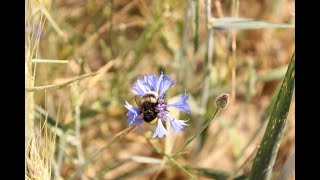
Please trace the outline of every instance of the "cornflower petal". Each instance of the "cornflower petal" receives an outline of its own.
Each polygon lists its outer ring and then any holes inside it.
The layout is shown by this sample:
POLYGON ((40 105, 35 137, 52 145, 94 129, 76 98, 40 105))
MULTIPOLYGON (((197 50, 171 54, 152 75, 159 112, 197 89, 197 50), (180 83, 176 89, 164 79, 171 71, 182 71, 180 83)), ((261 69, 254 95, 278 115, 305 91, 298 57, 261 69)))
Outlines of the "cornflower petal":
POLYGON ((161 138, 165 135, 166 136, 168 136, 168 132, 167 131, 164 127, 161 121, 162 120, 158 120, 158 123, 153 135, 152 138, 154 138, 158 136, 160 138, 161 138))
POLYGON ((152 79, 153 81, 152 76, 153 75, 149 75, 147 73, 144 77, 144 81, 151 91, 151 89, 155 87, 153 87, 152 79))
POLYGON ((142 123, 140 119, 135 119, 141 114, 141 110, 140 112, 139 108, 133 106, 126 101, 125 103, 126 103, 125 107, 129 110, 126 115, 127 117, 127 121, 130 127, 131 124, 135 124, 140 125, 142 123))
POLYGON ((170 107, 171 106, 176 108, 189 114, 191 114, 191 112, 189 104, 188 105, 187 101, 189 97, 189 95, 186 95, 186 91, 183 96, 176 102, 171 104, 166 105, 166 107, 170 107))
POLYGON ((150 81, 152 88, 153 86, 154 91, 158 92, 156 91, 157 87, 158 79, 156 75, 154 74, 153 73, 150 77, 150 81))
POLYGON ((140 88, 144 90, 146 92, 147 92, 151 91, 149 86, 148 86, 147 82, 143 81, 145 80, 140 77, 138 77, 137 82, 138 83, 140 88))
POLYGON ((138 129, 143 122, 144 121, 143 118, 137 118, 137 120, 136 118, 134 122, 131 122, 131 124, 136 124, 138 127, 138 129))
POLYGON ((136 84, 135 82, 136 87, 132 88, 132 92, 139 96, 144 96, 147 92, 151 91, 150 89, 144 81, 144 80, 139 77, 136 82, 136 84))
POLYGON ((163 93, 167 91, 170 87, 176 83, 176 81, 170 81, 170 78, 167 74, 163 79, 161 83, 160 84, 160 96, 164 94, 163 93))
POLYGON ((184 127, 182 126, 188 126, 188 124, 184 123, 188 121, 189 120, 179 120, 169 117, 171 128, 174 132, 176 134, 178 134, 179 131, 184 131, 184 127))
POLYGON ((144 96, 145 94, 146 93, 140 90, 142 89, 140 89, 136 87, 131 89, 133 93, 139 96, 144 96))

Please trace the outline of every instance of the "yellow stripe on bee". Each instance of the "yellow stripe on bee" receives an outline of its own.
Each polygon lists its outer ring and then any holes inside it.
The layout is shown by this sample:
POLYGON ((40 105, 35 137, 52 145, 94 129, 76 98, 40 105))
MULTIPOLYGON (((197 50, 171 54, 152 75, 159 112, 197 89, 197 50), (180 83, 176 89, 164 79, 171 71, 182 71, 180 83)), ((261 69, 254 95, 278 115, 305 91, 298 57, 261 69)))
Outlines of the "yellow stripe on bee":
POLYGON ((149 122, 148 123, 152 125, 156 123, 158 119, 158 117, 156 117, 156 118, 149 122))
POLYGON ((152 97, 151 96, 150 100, 152 103, 156 103, 157 101, 157 99, 156 99, 152 97))

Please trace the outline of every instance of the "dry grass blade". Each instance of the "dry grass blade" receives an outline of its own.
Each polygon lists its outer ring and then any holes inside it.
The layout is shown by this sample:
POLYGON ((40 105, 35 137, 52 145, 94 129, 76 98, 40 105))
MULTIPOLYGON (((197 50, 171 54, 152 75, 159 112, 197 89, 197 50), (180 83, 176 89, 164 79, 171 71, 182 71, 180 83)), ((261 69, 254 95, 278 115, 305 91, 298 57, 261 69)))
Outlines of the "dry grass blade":
MULTIPOLYGON (((79 81, 86 78, 94 76, 100 73, 102 71, 100 70, 97 71, 92 73, 82 75, 74 78, 65 82, 57 84, 48 85, 44 86, 30 87, 26 87, 25 90, 27 92, 31 92, 47 90, 53 90, 62 88, 74 82, 79 81)), ((115 60, 113 60, 108 63, 111 67, 113 65, 114 61, 115 60)))
POLYGON ((132 156, 130 159, 133 161, 140 163, 156 164, 160 164, 161 162, 161 160, 156 158, 154 158, 143 156, 132 156))
MULTIPOLYGON (((35 123, 35 113, 34 109, 35 105, 34 93, 25 93, 25 179, 44 179, 46 180, 51 178, 51 169, 52 163, 54 159, 55 139, 56 134, 52 133, 48 133, 47 128, 47 118, 45 117, 43 124, 35 123)), ((30 33, 25 33, 25 86, 29 87, 33 87, 34 85, 36 69, 36 66, 32 64, 32 58, 37 56, 40 36, 45 20, 42 12, 38 13, 39 7, 49 8, 51 1, 41 1, 37 2, 35 1, 27 0, 25 3, 25 27, 31 29, 30 33)))
MULTIPOLYGON (((98 176, 99 176, 99 179, 104 179, 102 178, 106 175, 105 174, 112 170, 117 168, 129 162, 134 162, 148 164, 153 164, 157 166, 151 166, 155 168, 154 170, 158 169, 154 167, 159 167, 158 165, 163 161, 160 159, 150 157, 142 156, 132 156, 132 157, 124 159, 117 160, 107 164, 106 165, 105 167, 101 169, 98 176)), ((134 173, 132 173, 132 177, 133 176, 134 173)), ((135 169, 134 172, 136 172, 135 169)), ((141 169, 140 167, 139 169, 141 169)), ((132 170, 131 172, 133 172, 132 170)))
POLYGON ((52 63, 56 63, 60 64, 61 63, 66 64, 70 61, 68 60, 63 60, 49 59, 32 59, 32 63, 44 63, 48 64, 52 63))
POLYGON ((98 74, 94 77, 92 79, 91 78, 89 83, 88 86, 90 88, 94 87, 94 86, 101 78, 104 74, 104 73, 108 72, 113 65, 115 65, 115 62, 120 60, 117 59, 116 59, 109 61, 109 62, 98 70, 98 74))
POLYGON ((54 20, 46 8, 42 7, 41 8, 42 13, 46 16, 46 17, 54 29, 58 34, 60 37, 66 40, 67 40, 67 36, 65 32, 62 31, 62 30, 54 20))
POLYGON ((235 29, 242 30, 251 29, 270 28, 294 28, 294 25, 290 24, 282 23, 277 23, 265 21, 261 21, 247 18, 238 18, 227 17, 223 18, 213 18, 210 20, 210 24, 212 29, 221 30, 226 30, 235 29))
POLYGON ((94 76, 99 73, 98 72, 94 72, 94 73, 87 74, 79 76, 65 82, 57 84, 48 85, 44 86, 30 87, 26 87, 25 90, 27 92, 31 92, 47 90, 53 90, 62 88, 74 82, 90 77, 94 76))

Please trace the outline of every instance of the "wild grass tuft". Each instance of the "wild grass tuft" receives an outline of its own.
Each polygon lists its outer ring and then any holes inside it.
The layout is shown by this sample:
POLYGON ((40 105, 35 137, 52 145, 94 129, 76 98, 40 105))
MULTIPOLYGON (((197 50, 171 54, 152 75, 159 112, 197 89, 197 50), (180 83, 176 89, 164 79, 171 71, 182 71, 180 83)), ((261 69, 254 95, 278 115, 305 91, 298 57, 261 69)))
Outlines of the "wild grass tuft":
MULTIPOLYGON (((35 113, 35 109, 34 92, 26 92, 25 95, 25 166, 25 179, 51 179, 52 173, 52 165, 54 157, 55 141, 55 134, 47 131, 47 117, 43 123, 36 122, 35 113)), ((25 86, 29 88, 33 88, 35 81, 35 74, 37 67, 33 62, 33 59, 37 58, 38 54, 38 49, 41 37, 41 33, 45 22, 45 18, 41 10, 42 9, 46 9, 50 7, 50 1, 37 1, 27 0, 25 3, 25 22, 26 30, 28 27, 31 31, 25 33, 25 86)))

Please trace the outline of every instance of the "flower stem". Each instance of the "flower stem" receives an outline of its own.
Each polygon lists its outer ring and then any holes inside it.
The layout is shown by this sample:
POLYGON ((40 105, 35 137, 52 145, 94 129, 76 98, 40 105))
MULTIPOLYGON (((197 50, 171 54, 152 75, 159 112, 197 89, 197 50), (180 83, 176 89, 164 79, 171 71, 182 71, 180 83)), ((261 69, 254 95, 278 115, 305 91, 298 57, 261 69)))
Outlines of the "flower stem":
POLYGON ((168 159, 171 163, 172 164, 181 170, 192 179, 196 179, 192 174, 177 162, 173 157, 174 156, 166 153, 158 147, 151 142, 149 138, 145 136, 146 139, 149 145, 153 146, 152 147, 158 154, 163 155, 168 158, 168 159))
POLYGON ((178 163, 175 159, 168 155, 166 155, 170 161, 174 165, 181 170, 192 179, 196 179, 193 175, 182 166, 178 163))
POLYGON ((174 155, 176 155, 185 149, 187 146, 188 145, 197 137, 207 128, 214 119, 220 110, 220 108, 217 108, 213 114, 213 115, 209 121, 207 121, 205 125, 203 125, 199 131, 187 141, 186 142, 174 155))

